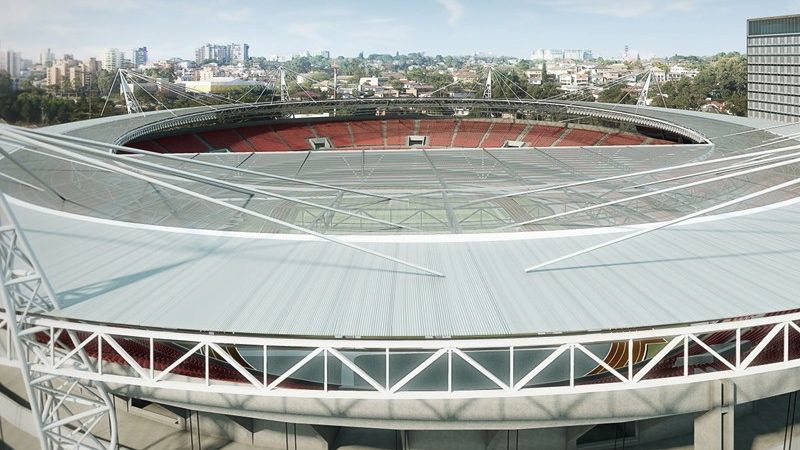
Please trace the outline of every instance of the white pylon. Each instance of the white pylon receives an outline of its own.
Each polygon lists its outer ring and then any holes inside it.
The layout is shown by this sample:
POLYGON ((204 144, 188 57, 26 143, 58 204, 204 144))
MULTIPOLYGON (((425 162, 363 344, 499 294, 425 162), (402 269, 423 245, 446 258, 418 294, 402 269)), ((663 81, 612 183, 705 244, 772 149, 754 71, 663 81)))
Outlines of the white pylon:
POLYGON ((486 99, 491 99, 492 97, 492 76, 493 68, 489 66, 488 70, 484 93, 483 98, 486 99))
POLYGON ((79 345, 80 338, 72 332, 57 333, 34 325, 31 321, 34 316, 58 310, 59 306, 55 296, 8 204, 4 194, 0 191, 0 305, 4 310, 0 320, 8 329, 13 351, 0 356, 17 361, 22 375, 41 447, 46 450, 70 448, 113 449, 117 448, 117 424, 114 406, 104 385, 79 378, 50 376, 46 370, 56 364, 62 367, 74 366, 80 370, 98 370, 79 345), (91 433, 97 423, 110 423, 110 441, 103 443, 91 433))
POLYGON ((125 70, 119 69, 118 75, 120 80, 120 88, 123 94, 125 101, 128 113, 130 114, 137 113, 143 113, 142 109, 133 92, 133 89, 127 79, 125 70))
POLYGON ((646 106, 649 93, 650 83, 651 85, 652 69, 648 73, 645 83, 641 91, 637 101, 637 106, 646 106))
POLYGON ((281 102, 289 102, 289 97, 288 90, 286 82, 286 73, 284 67, 280 65, 279 69, 280 77, 280 94, 281 102))

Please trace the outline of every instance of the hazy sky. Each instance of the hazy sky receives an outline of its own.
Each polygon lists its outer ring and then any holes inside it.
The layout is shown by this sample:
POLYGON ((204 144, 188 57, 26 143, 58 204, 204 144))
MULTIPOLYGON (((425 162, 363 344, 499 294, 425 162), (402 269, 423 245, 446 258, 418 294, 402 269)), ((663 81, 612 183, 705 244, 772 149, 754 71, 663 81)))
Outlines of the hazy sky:
POLYGON ((350 0, 258 1, 252 0, 184 1, 134 0, 0 0, 0 49, 22 51, 23 57, 36 59, 40 50, 49 47, 58 55, 70 52, 80 58, 99 55, 105 47, 129 48, 147 45, 151 59, 175 56, 192 58, 194 49, 205 42, 219 43, 248 42, 253 56, 286 55, 298 52, 328 50, 334 55, 352 56, 363 50, 366 54, 423 51, 427 54, 470 54, 479 52, 528 57, 535 48, 567 48, 590 49, 600 56, 620 56, 625 45, 644 56, 682 54, 708 55, 723 51, 743 51, 745 46, 745 24, 748 17, 800 13, 800 0, 350 0))

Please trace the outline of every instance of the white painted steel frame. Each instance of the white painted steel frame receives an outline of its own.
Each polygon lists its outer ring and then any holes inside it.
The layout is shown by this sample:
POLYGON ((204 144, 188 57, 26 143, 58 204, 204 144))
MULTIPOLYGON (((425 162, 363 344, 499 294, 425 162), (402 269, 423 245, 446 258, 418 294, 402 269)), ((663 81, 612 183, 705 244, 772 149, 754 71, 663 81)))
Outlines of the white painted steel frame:
MULTIPOLYGON (((795 333, 794 342, 800 347, 800 312, 783 315, 637 331, 627 331, 518 338, 498 338, 451 340, 393 340, 313 339, 220 335, 202 333, 165 331, 80 323, 46 317, 26 316, 22 324, 24 329, 54 337, 62 333, 81 334, 86 338, 76 340, 76 346, 84 346, 93 340, 112 347, 128 364, 109 363, 85 365, 63 353, 53 354, 53 346, 39 346, 40 357, 31 363, 31 370, 41 374, 125 385, 227 394, 288 397, 384 399, 483 398, 570 394, 622 390, 674 385, 729 378, 800 367, 800 357, 793 359, 789 350, 790 334, 795 333), (437 390, 416 390, 404 389, 441 358, 447 358, 447 387, 437 390), (324 358, 317 389, 286 388, 279 386, 318 357, 324 358), (452 361, 459 359, 487 378, 489 388, 477 390, 459 390, 452 385, 458 374, 452 361), (329 360, 336 360, 362 378, 371 389, 337 387, 331 390, 329 360), (163 370, 153 369, 154 344, 158 342, 181 342, 186 348, 181 356, 163 370), (497 369, 480 363, 467 353, 475 350, 491 350, 509 355, 509 382, 500 379, 497 369), (267 357, 274 354, 276 348, 301 351, 306 354, 288 369, 271 372, 271 381, 266 378, 267 357), (376 379, 343 353, 361 351, 384 358, 386 379, 376 379), (583 354, 605 371, 612 380, 596 384, 581 384, 584 374, 576 373, 575 358, 583 354), (569 355, 569 376, 556 385, 530 385, 563 354, 569 355), (600 355, 593 353, 590 346, 611 342, 626 343, 628 355, 623 366, 613 367, 600 355), (390 381, 389 369, 397 354, 408 351, 428 354, 426 358, 415 365, 397 381, 390 381), (257 376, 228 351, 235 346, 258 348, 264 358, 261 376, 257 376), (174 369, 200 350, 204 355, 204 377, 171 376, 174 369), (721 369, 713 372, 693 373, 688 370, 692 347, 702 349, 704 358, 719 362, 721 369), (653 356, 637 363, 633 357, 633 342, 663 339, 665 345, 653 356), (547 352, 545 358, 525 368, 524 375, 515 375, 514 352, 533 350, 547 352), (143 368, 119 341, 132 338, 148 346, 151 367, 143 368), (755 361, 782 332, 784 344, 781 361, 755 365, 755 361), (730 356, 726 357, 703 341, 704 334, 730 332, 736 339, 726 343, 730 356), (209 376, 211 364, 226 364, 246 381, 240 383, 215 380, 209 376), (681 360, 684 368, 681 376, 652 377, 653 370, 661 363, 681 360), (757 342, 741 341, 742 330, 761 327, 762 339, 757 342), (210 353, 216 357, 211 363, 210 353)), ((14 355, 0 350, 0 364, 18 364, 14 355)), ((675 361, 669 368, 679 368, 681 363, 675 361)), ((0 320, 4 324, 8 315, 2 314, 0 320)))
POLYGON ((97 366, 84 352, 85 343, 80 342, 71 330, 45 328, 31 323, 31 315, 46 314, 59 308, 55 295, 33 254, 10 209, 4 195, 0 192, 0 298, 3 311, 0 326, 5 329, 5 345, 0 347, 0 357, 7 359, 20 369, 42 449, 81 448, 117 448, 117 431, 114 406, 103 383, 85 378, 39 371, 36 367, 45 366, 56 368, 67 366, 91 371, 97 366), (91 433, 101 421, 109 421, 111 439, 104 444, 91 433), (69 340, 72 348, 61 346, 60 339, 69 340), (37 339, 43 332, 47 335, 46 339, 37 339))

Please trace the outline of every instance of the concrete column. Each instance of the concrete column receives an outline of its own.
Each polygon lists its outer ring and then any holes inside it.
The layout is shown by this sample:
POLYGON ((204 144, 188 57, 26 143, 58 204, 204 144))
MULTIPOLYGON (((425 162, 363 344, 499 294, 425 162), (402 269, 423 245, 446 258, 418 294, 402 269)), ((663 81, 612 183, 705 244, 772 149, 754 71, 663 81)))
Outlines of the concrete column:
POLYGON ((261 420, 255 420, 254 423, 253 445, 259 448, 263 448, 271 450, 284 450, 287 448, 290 450, 326 450, 330 447, 325 440, 311 425, 286 423, 261 420))
POLYGON ((502 450, 542 449, 565 450, 567 447, 567 436, 566 438, 567 427, 556 427, 554 428, 514 430, 505 430, 497 431, 491 439, 487 448, 489 450, 502 450))
POLYGON ((734 450, 734 426, 736 398, 736 386, 732 381, 727 380, 716 385, 713 393, 717 406, 703 413, 699 413, 695 418, 694 425, 694 448, 700 450, 734 450))
POLYGON ((409 450, 428 450, 432 449, 443 450, 485 450, 487 444, 486 439, 488 432, 481 430, 408 430, 405 435, 406 437, 405 448, 409 450))

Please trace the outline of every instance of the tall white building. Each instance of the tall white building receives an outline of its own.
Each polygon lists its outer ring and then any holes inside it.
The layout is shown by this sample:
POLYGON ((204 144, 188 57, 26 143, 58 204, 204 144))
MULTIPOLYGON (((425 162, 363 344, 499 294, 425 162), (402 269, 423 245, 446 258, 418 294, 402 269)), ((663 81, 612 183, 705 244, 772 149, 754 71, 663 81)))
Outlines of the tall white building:
POLYGON ((230 44, 228 53, 230 59, 230 63, 235 65, 240 64, 244 64, 249 58, 249 45, 246 43, 242 43, 240 44, 230 44))
POLYGON ((50 48, 42 50, 39 55, 39 59, 38 63, 44 66, 47 66, 51 64, 55 61, 55 55, 50 48))
POLYGON ((213 61, 220 65, 239 64, 244 64, 249 58, 249 45, 245 43, 238 44, 234 43, 229 45, 205 44, 195 50, 195 60, 198 65, 208 61, 213 61))
POLYGON ((0 51, 0 71, 5 71, 9 73, 12 78, 16 78, 20 77, 21 65, 21 54, 12 50, 8 50, 6 51, 0 51))
POLYGON ((111 48, 106 50, 103 54, 100 59, 101 61, 102 69, 109 71, 115 71, 124 66, 124 52, 123 52, 116 48, 111 48))

